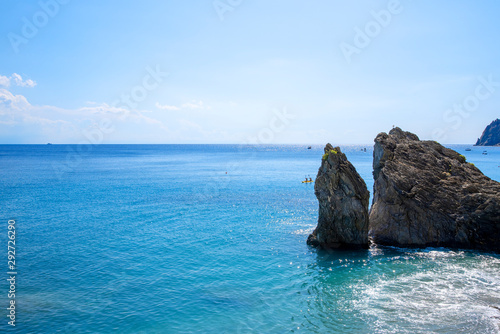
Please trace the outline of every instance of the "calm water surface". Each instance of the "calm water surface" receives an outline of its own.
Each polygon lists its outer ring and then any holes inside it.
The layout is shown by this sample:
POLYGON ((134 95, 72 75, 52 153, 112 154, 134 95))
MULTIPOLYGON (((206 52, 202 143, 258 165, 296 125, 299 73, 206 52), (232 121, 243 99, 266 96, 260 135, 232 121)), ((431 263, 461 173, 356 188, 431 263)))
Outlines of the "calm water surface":
MULTIPOLYGON (((0 332, 33 333, 455 333, 500 333, 500 255, 448 249, 423 249, 374 248, 364 251, 321 252, 308 248, 305 241, 317 222, 317 203, 312 184, 300 183, 307 174, 314 178, 321 161, 322 147, 286 146, 173 145, 110 145, 84 147, 60 145, 0 145, 1 225, 0 244, 7 248, 7 220, 16 218, 17 306, 15 331, 7 325, 8 282, 1 283, 0 332)), ((486 148, 488 155, 482 155, 484 148, 473 147, 471 152, 464 151, 467 146, 452 146, 491 178, 500 181, 500 148, 486 148)), ((374 185, 371 174, 372 146, 341 147, 371 189, 374 185)), ((1 274, 7 279, 6 251, 1 274)))

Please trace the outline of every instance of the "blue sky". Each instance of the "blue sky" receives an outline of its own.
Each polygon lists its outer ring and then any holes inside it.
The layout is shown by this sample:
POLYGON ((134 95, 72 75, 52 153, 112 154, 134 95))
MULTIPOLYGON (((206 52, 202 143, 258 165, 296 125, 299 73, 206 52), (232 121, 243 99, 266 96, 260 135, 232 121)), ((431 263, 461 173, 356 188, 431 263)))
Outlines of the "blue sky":
POLYGON ((474 143, 486 125, 500 116, 500 47, 498 38, 500 3, 496 1, 338 1, 252 0, 144 1, 138 2, 78 0, 3 1, 0 24, 0 143, 239 143, 370 144, 378 132, 389 131, 394 124, 417 134, 422 139, 433 139, 445 143, 474 143))

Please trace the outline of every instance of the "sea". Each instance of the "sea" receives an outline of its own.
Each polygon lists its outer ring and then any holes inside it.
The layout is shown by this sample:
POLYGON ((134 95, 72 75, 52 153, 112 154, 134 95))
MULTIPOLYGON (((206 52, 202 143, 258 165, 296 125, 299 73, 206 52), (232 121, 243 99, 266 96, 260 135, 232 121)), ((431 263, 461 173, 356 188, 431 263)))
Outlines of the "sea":
MULTIPOLYGON (((500 333, 500 255, 491 253, 447 248, 410 249, 376 246, 360 251, 322 251, 306 246, 306 239, 317 224, 318 204, 312 183, 302 183, 305 177, 316 178, 324 146, 281 145, 0 145, 0 288, 0 333, 376 333, 500 333)), ((500 181, 500 147, 478 147, 449 144, 492 179, 500 181)), ((340 147, 372 190, 372 144, 340 147)))

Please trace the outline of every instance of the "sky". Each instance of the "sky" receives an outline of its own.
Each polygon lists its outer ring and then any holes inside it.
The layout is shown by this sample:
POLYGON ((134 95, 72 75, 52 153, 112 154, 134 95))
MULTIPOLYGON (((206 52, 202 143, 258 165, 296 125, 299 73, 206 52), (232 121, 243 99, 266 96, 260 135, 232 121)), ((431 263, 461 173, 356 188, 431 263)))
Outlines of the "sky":
POLYGON ((24 1, 0 0, 0 143, 5 144, 81 144, 148 143, 171 144, 185 143, 318 144, 370 144, 379 132, 388 132, 394 125, 415 133, 422 139, 436 140, 445 144, 473 144, 488 124, 500 116, 500 19, 500 2, 492 0, 478 1, 449 0, 445 1, 417 0, 356 1, 324 0, 307 1, 287 0, 96 1, 58 0, 24 1))

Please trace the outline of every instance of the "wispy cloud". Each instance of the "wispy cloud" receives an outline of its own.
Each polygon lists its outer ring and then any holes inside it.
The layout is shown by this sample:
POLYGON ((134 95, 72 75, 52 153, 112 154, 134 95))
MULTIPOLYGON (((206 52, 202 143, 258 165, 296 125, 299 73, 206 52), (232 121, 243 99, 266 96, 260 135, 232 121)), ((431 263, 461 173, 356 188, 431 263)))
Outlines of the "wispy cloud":
POLYGON ((26 87, 34 87, 38 84, 36 82, 30 79, 24 80, 23 79, 19 74, 15 73, 13 73, 11 77, 11 80, 13 80, 17 86, 26 87))
POLYGON ((197 101, 193 100, 195 101, 184 103, 182 106, 182 108, 191 109, 199 109, 203 110, 206 109, 210 109, 210 107, 204 105, 203 101, 197 101))
POLYGON ((90 116, 97 115, 104 117, 110 117, 117 116, 123 118, 123 115, 127 115, 126 117, 134 122, 141 122, 152 125, 157 125, 161 129, 168 131, 168 127, 161 121, 151 117, 144 115, 144 113, 149 113, 149 110, 137 110, 131 111, 127 109, 118 107, 112 106, 106 103, 101 103, 89 102, 90 106, 79 108, 77 111, 85 114, 90 116))
POLYGON ((128 114, 129 112, 127 109, 109 105, 110 104, 104 103, 98 103, 92 102, 94 103, 90 103, 90 106, 82 107, 77 110, 86 114, 109 114, 120 114, 120 115, 124 114, 128 114))
POLYGON ((142 124, 143 128, 147 130, 153 141, 155 135, 159 138, 171 131, 162 121, 142 114, 148 110, 138 111, 132 111, 104 103, 89 103, 85 106, 79 108, 67 109, 55 106, 45 105, 33 105, 22 95, 12 93, 7 85, 34 85, 15 76, 10 77, 0 76, 0 80, 4 87, 0 87, 0 132, 4 135, 22 132, 26 134, 26 141, 30 143, 34 140, 38 142, 45 140, 53 142, 80 142, 88 129, 103 120, 110 122, 114 125, 120 124, 122 131, 118 130, 112 135, 121 136, 122 140, 127 140, 129 134, 128 130, 142 124))
POLYGON ((20 95, 13 95, 10 91, 6 89, 0 88, 0 113, 5 113, 5 110, 20 111, 30 108, 31 106, 24 96, 20 95))
POLYGON ((161 104, 157 102, 155 105, 158 109, 167 110, 180 110, 180 108, 176 106, 170 105, 161 105, 161 104))
POLYGON ((25 127, 33 126, 32 129, 33 135, 37 135, 35 132, 52 135, 56 133, 61 134, 70 134, 75 132, 78 128, 73 123, 60 117, 55 117, 59 112, 58 108, 51 108, 48 106, 32 106, 23 95, 15 95, 6 89, 0 87, 0 124, 11 127, 18 125, 25 127))
POLYGON ((0 86, 5 87, 9 87, 10 85, 10 78, 5 76, 0 75, 0 86))
POLYGON ((0 75, 0 86, 6 87, 7 88, 11 86, 11 84, 22 87, 26 87, 31 88, 36 86, 38 84, 33 80, 31 79, 23 80, 22 76, 16 73, 14 73, 9 77, 0 75))
POLYGON ((194 101, 184 103, 179 106, 169 105, 161 105, 158 101, 155 105, 158 109, 176 111, 184 109, 185 110, 210 110, 211 108, 210 106, 206 106, 203 101, 199 101, 193 100, 194 101))

